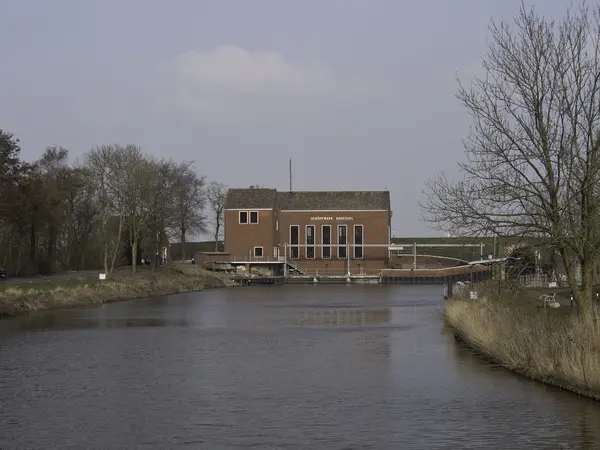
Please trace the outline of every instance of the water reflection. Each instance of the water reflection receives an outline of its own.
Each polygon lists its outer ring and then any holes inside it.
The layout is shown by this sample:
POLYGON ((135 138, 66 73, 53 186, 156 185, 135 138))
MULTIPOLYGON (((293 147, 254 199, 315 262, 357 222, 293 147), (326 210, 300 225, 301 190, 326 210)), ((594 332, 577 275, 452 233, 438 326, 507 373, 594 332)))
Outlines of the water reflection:
POLYGON ((144 327, 182 327, 189 326, 189 320, 184 317, 175 318, 157 317, 102 317, 78 316, 72 313, 68 313, 63 311, 62 314, 54 312, 49 314, 32 315, 28 317, 5 319, 0 328, 0 336, 3 334, 11 334, 15 332, 53 330, 101 329, 105 328, 110 329, 144 327))
POLYGON ((335 309, 327 309, 311 310, 305 311, 297 318, 295 323, 299 325, 315 325, 319 326, 328 325, 357 325, 391 323, 391 312, 390 308, 374 308, 370 309, 362 308, 337 308, 335 309))
MULTIPOLYGON (((547 448, 561 448, 596 449, 600 447, 600 429, 597 425, 600 411, 600 406, 598 402, 585 398, 581 398, 571 393, 527 379, 504 369, 477 356, 463 344, 455 340, 450 329, 445 328, 444 332, 447 336, 452 355, 451 361, 457 370, 457 382, 476 391, 485 386, 489 396, 498 395, 507 388, 516 396, 521 398, 519 406, 515 405, 515 419, 521 420, 521 426, 531 423, 536 419, 546 422, 549 427, 543 431, 546 438, 554 440, 556 446, 547 448), (536 411, 538 404, 546 404, 544 412, 536 411), (553 414, 552 410, 561 410, 560 414, 553 414), (480 375, 473 378, 473 374, 480 375)), ((490 408, 494 406, 496 402, 489 404, 490 408)))
POLYGON ((190 323, 185 318, 171 319, 167 320, 163 318, 105 318, 96 320, 88 319, 81 319, 87 328, 121 328, 144 327, 175 327, 173 326, 182 327, 186 326, 190 323))
POLYGON ((368 356, 376 356, 378 359, 382 357, 388 358, 391 356, 392 350, 389 334, 376 334, 378 335, 373 335, 357 338, 356 343, 356 348, 368 356))
POLYGON ((588 450, 597 449, 600 442, 600 428, 595 421, 598 406, 590 401, 584 401, 581 409, 579 412, 579 419, 578 423, 579 433, 579 448, 583 450, 588 450))
POLYGON ((99 308, 63 311, 0 322, 0 418, 0 449, 43 448, 87 448, 93 439, 93 448, 304 448, 435 449, 531 448, 546 449, 600 448, 600 404, 593 403, 490 367, 459 346, 440 321, 439 312, 443 302, 438 287, 416 286, 326 286, 322 285, 223 290, 114 304, 99 308))

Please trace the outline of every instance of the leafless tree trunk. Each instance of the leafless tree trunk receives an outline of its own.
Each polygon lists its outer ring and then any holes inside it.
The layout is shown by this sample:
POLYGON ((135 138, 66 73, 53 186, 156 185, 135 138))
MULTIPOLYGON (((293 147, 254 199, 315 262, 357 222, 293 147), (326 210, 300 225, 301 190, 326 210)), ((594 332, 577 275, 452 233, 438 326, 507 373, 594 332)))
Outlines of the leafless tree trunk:
POLYGON ((129 232, 129 242, 132 253, 132 273, 137 273, 137 264, 138 248, 143 232, 147 232, 149 223, 156 211, 157 203, 153 197, 158 190, 158 185, 162 182, 159 171, 160 164, 152 158, 143 154, 139 147, 132 145, 128 145, 124 148, 119 148, 117 155, 116 172, 118 176, 116 194, 117 202, 120 210, 125 212, 125 217, 129 232))
POLYGON ((115 159, 119 146, 108 145, 93 149, 85 155, 83 166, 88 178, 88 189, 92 195, 97 205, 100 218, 100 227, 103 252, 103 264, 105 273, 113 272, 117 252, 120 244, 123 215, 116 205, 117 184, 118 176, 115 159), (118 234, 112 235, 111 231, 112 219, 115 215, 119 215, 118 234))
POLYGON ((110 273, 113 273, 118 255, 121 248, 124 219, 124 218, 121 214, 118 218, 118 222, 116 235, 114 235, 113 239, 108 241, 109 244, 112 243, 112 253, 110 267, 110 273))
POLYGON ((180 231, 181 235, 180 236, 181 256, 181 260, 184 261, 186 260, 185 248, 186 240, 186 231, 187 231, 183 226, 180 231))
POLYGON ((169 159, 156 162, 156 176, 154 181, 151 185, 154 192, 153 196, 154 200, 152 207, 151 218, 148 223, 148 227, 151 235, 153 252, 152 269, 155 271, 159 256, 162 259, 162 246, 168 243, 167 231, 174 228, 173 224, 178 222, 178 214, 180 213, 178 196, 181 189, 182 177, 187 166, 186 163, 178 164, 169 159))
POLYGON ((170 229, 180 237, 181 251, 181 259, 186 260, 185 247, 187 236, 191 233, 206 233, 207 229, 207 220, 203 213, 204 208, 207 200, 205 189, 206 182, 205 177, 197 175, 192 166, 192 162, 185 162, 180 164, 176 167, 175 182, 172 201, 173 209, 171 216, 170 229))
POLYGON ((492 23, 489 52, 482 64, 486 74, 467 87, 460 85, 458 96, 473 119, 471 133, 465 141, 466 161, 460 165, 465 177, 456 183, 441 176, 427 183, 427 199, 423 205, 425 219, 454 234, 544 237, 549 251, 560 255, 566 268, 568 280, 580 312, 590 311, 592 303, 592 281, 600 253, 600 227, 598 222, 600 198, 600 7, 595 7, 592 15, 585 5, 574 11, 570 8, 562 20, 555 22, 539 16, 534 9, 528 10, 522 5, 513 27, 506 23, 492 23), (581 270, 581 283, 577 274, 578 266, 581 270))
POLYGON ((227 192, 227 187, 222 183, 213 181, 208 185, 207 194, 208 205, 211 211, 213 219, 215 246, 215 253, 219 248, 219 238, 223 221, 223 217, 227 192))

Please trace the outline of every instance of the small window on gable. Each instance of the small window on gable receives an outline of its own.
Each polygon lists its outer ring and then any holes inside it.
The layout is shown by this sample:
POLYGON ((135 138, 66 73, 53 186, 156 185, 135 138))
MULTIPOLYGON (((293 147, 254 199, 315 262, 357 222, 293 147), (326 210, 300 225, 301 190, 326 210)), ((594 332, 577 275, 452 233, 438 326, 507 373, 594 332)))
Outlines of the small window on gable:
POLYGON ((258 211, 250 211, 250 223, 253 224, 258 224, 259 220, 259 218, 258 211))
POLYGON ((248 222, 248 212, 246 211, 240 211, 239 214, 239 223, 242 224, 247 224, 248 222))
POLYGON ((262 258, 263 256, 263 247, 254 247, 254 257, 258 258, 262 258))

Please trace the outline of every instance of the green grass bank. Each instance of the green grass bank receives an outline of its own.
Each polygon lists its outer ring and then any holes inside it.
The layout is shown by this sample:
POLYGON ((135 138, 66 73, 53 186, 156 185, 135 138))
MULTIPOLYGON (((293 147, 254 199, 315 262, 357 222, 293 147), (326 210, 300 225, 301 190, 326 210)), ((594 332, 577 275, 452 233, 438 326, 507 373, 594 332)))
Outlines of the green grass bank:
POLYGON ((100 305, 106 303, 162 295, 199 291, 212 288, 236 286, 237 285, 226 276, 204 270, 194 265, 175 264, 167 267, 161 267, 154 272, 142 267, 136 275, 131 275, 131 269, 117 271, 105 280, 94 278, 74 278, 55 280, 50 279, 27 284, 4 284, 0 290, 0 317, 8 317, 21 315, 43 310, 100 305))
POLYGON ((539 308, 526 294, 509 301, 490 296, 483 300, 470 300, 463 298, 454 298, 447 301, 443 311, 444 320, 454 332, 456 337, 486 359, 504 368, 531 379, 600 401, 600 325, 596 316, 582 317, 571 312, 568 306, 552 309, 539 308))

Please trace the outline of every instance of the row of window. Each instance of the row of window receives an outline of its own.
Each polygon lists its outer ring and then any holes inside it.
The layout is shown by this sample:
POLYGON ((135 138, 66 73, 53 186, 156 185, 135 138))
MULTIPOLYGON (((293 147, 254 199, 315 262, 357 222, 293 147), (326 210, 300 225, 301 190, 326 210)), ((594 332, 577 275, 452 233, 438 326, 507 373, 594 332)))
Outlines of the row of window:
POLYGON ((242 224, 258 224, 259 222, 259 215, 258 211, 239 211, 239 223, 242 224))
MULTIPOLYGON (((331 225, 321 225, 321 245, 321 259, 332 259, 332 247, 335 247, 337 259, 348 259, 347 248, 348 243, 347 234, 347 225, 338 225, 338 239, 336 245, 332 245, 331 225)), ((315 225, 307 225, 305 232, 305 245, 301 246, 299 242, 299 231, 300 227, 297 225, 290 225, 290 253, 289 257, 293 259, 299 259, 302 247, 305 249, 304 254, 307 259, 312 259, 316 258, 316 248, 317 246, 315 232, 316 228, 315 225)), ((354 235, 353 258, 360 259, 364 257, 363 244, 364 246, 364 229, 363 225, 354 225, 354 235)), ((258 258, 262 258, 264 254, 263 247, 254 247, 254 257, 258 258)), ((274 247, 274 257, 276 257, 278 252, 274 247)))
MULTIPOLYGON (((329 259, 333 256, 331 250, 332 244, 332 234, 331 225, 321 225, 321 259, 329 259)), ((337 258, 344 259, 348 257, 347 253, 348 237, 348 225, 337 225, 337 245, 333 246, 337 248, 337 258)), ((316 256, 316 225, 307 225, 305 232, 305 257, 313 260, 316 256)), ((354 233, 353 258, 358 259, 363 258, 364 253, 363 249, 364 241, 364 229, 363 225, 353 225, 354 233)), ((300 256, 300 245, 299 241, 300 229, 299 225, 290 225, 290 257, 297 260, 300 256)))

